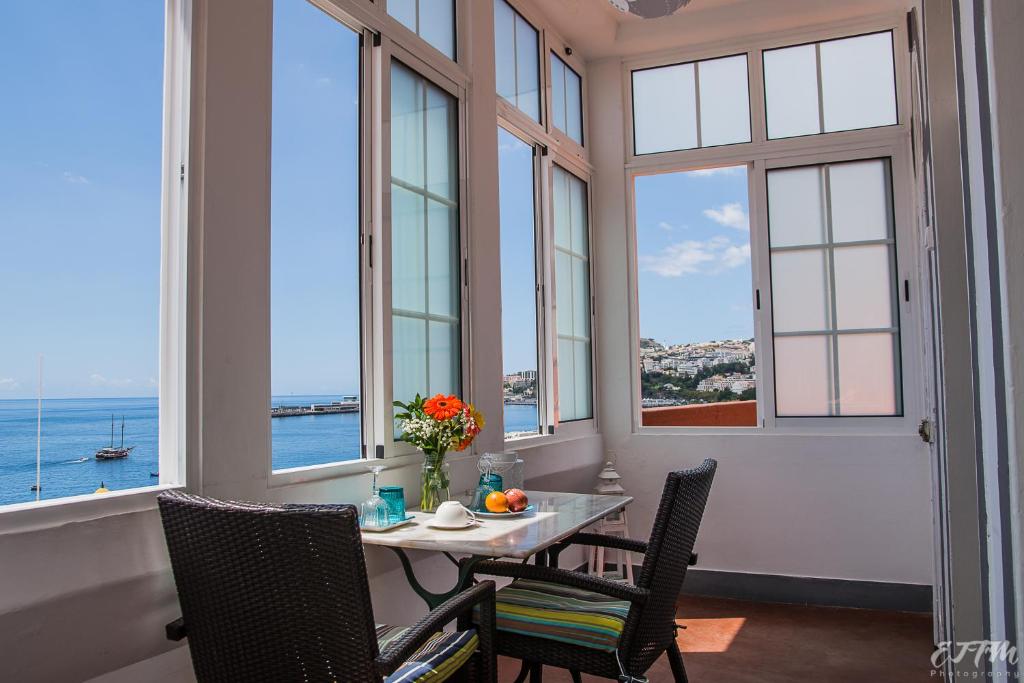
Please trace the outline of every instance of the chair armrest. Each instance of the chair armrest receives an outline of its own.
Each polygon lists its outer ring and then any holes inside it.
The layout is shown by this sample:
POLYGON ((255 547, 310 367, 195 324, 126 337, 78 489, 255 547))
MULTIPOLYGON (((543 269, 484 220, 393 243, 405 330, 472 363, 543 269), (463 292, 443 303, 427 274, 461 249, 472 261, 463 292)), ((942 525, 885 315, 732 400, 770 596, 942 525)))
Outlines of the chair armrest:
POLYGON ((482 614, 480 629, 488 632, 479 634, 482 646, 489 646, 493 641, 495 584, 491 581, 483 581, 451 598, 433 610, 396 640, 391 643, 378 657, 376 661, 378 670, 384 677, 394 672, 416 652, 431 636, 440 631, 447 624, 461 615, 470 615, 475 606, 480 605, 482 614))
POLYGON ((166 638, 171 641, 181 641, 187 636, 187 632, 183 618, 179 616, 179 618, 165 625, 165 630, 166 638))
POLYGON ((490 560, 480 562, 474 566, 473 573, 543 581, 579 588, 633 603, 643 604, 647 600, 649 590, 599 577, 558 568, 490 560))
POLYGON ((688 563, 689 566, 695 566, 698 562, 698 555, 697 553, 693 553, 691 552, 688 563))
POLYGON ((579 532, 567 539, 565 543, 570 544, 594 546, 624 550, 639 553, 646 553, 648 546, 648 542, 626 538, 593 533, 579 532))

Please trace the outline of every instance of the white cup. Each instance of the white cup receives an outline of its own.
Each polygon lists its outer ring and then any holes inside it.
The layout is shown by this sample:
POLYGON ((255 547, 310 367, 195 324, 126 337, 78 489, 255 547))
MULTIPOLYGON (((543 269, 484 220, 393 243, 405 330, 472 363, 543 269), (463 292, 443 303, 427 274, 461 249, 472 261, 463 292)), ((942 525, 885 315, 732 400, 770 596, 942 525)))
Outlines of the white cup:
POLYGON ((439 505, 435 512, 434 523, 443 526, 457 527, 466 525, 471 521, 476 521, 475 514, 457 501, 445 501, 439 505))

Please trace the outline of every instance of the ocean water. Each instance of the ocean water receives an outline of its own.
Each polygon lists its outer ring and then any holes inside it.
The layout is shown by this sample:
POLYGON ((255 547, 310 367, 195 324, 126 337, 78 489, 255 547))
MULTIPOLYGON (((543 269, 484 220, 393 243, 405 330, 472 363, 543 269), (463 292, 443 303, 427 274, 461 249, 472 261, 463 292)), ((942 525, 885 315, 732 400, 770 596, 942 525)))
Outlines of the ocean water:
MULTIPOLYGON (((156 398, 123 398, 119 399, 43 399, 41 466, 41 500, 92 493, 102 484, 113 491, 157 484, 158 407, 156 398), (112 414, 115 419, 115 445, 120 443, 121 417, 125 418, 125 445, 135 448, 125 459, 101 461, 94 459, 95 451, 110 444, 110 423, 112 414)), ((275 470, 360 458, 360 422, 358 413, 279 418, 272 419, 272 462, 275 470)), ((0 505, 36 500, 30 488, 35 482, 36 444, 36 400, 0 400, 0 505)), ((537 429, 536 406, 505 406, 506 431, 528 431, 537 429)), ((337 400, 338 396, 285 396, 272 399, 273 405, 299 405, 337 400)))

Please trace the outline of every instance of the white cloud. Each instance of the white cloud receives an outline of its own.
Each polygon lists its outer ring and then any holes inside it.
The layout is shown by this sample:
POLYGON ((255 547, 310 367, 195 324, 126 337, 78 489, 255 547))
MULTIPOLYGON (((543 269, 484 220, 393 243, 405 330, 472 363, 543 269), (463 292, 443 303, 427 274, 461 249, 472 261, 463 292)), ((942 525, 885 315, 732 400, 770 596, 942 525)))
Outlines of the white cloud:
POLYGON ((319 77, 315 79, 315 84, 322 87, 331 85, 333 83, 333 79, 324 75, 323 77, 319 77))
POLYGON ((90 184, 90 180, 84 176, 74 173, 70 171, 64 171, 63 176, 66 182, 73 184, 90 184))
POLYGON ((92 373, 89 377, 90 383, 95 386, 116 387, 125 387, 135 385, 135 380, 128 378, 119 379, 117 378, 108 378, 98 373, 92 373))
POLYGON ((663 221, 658 223, 657 227, 667 232, 671 232, 675 230, 674 226, 667 222, 663 221))
POLYGON ((745 231, 749 230, 749 218, 747 214, 739 203, 729 203, 716 208, 704 209, 703 214, 708 218, 723 226, 745 231))
POLYGON ((750 260, 750 244, 735 245, 727 237, 719 236, 706 241, 688 240, 670 245, 654 255, 640 255, 639 260, 642 271, 654 273, 663 277, 679 277, 690 274, 714 275, 743 265, 750 260))
POLYGON ((19 388, 20 386, 19 382, 12 378, 0 378, 0 390, 14 390, 19 388))
POLYGON ((705 169, 699 169, 687 172, 691 175, 698 177, 707 177, 725 175, 736 175, 744 168, 741 166, 734 166, 732 167, 725 167, 705 169))

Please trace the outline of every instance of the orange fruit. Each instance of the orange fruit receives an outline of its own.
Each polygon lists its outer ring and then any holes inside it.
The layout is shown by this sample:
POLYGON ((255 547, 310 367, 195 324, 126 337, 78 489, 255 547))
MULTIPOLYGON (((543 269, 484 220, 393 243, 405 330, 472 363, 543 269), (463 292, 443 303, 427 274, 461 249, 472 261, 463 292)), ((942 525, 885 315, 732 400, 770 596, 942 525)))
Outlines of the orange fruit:
POLYGON ((499 491, 494 491, 487 496, 485 500, 485 506, 489 512, 496 513, 504 513, 508 511, 508 503, 506 495, 499 491))

